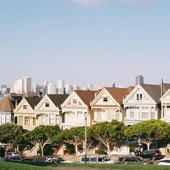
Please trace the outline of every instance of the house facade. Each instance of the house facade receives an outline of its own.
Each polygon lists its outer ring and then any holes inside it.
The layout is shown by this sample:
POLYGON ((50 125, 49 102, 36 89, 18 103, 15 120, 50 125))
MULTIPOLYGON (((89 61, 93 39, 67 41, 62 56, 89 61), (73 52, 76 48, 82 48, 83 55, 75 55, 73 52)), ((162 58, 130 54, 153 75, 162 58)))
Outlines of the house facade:
POLYGON ((90 102, 94 99, 96 91, 84 90, 74 90, 64 102, 61 106, 62 110, 62 125, 63 129, 68 129, 72 127, 85 126, 85 123, 87 123, 87 127, 91 125, 91 116, 93 115, 91 110, 90 107, 90 102))
POLYGON ((0 125, 7 123, 15 123, 14 114, 13 110, 14 110, 17 104, 18 103, 20 102, 22 98, 21 96, 17 96, 16 94, 16 96, 12 94, 10 94, 8 95, 4 97, 2 97, 4 98, 0 100, 0 125))
POLYGON ((170 123, 170 89, 160 98, 161 102, 161 120, 163 120, 167 122, 168 123, 170 123))
POLYGON ((67 94, 48 94, 46 95, 45 95, 35 108, 35 110, 37 121, 37 126, 42 125, 59 125, 61 128, 61 104, 65 101, 68 96, 67 94))
POLYGON ((161 85, 142 84, 138 84, 129 94, 123 101, 124 107, 124 108, 126 111, 126 116, 124 120, 125 125, 131 125, 139 122, 144 120, 155 119, 160 119, 161 117, 161 106, 160 99, 163 93, 164 93, 170 88, 170 84, 167 84, 161 83, 161 85))
POLYGON ((23 127, 23 129, 32 130, 37 126, 37 122, 35 110, 35 106, 39 103, 42 98, 43 97, 33 96, 31 97, 24 97, 21 101, 16 107, 14 110, 16 124, 17 124, 23 127))
POLYGON ((106 121, 110 122, 114 119, 119 121, 123 121, 125 116, 125 111, 122 104, 123 104, 123 98, 130 93, 133 88, 134 87, 124 88, 106 87, 105 87, 99 91, 96 95, 94 99, 91 103, 91 108, 94 113, 94 115, 92 118, 92 124, 98 123, 99 122, 106 121))

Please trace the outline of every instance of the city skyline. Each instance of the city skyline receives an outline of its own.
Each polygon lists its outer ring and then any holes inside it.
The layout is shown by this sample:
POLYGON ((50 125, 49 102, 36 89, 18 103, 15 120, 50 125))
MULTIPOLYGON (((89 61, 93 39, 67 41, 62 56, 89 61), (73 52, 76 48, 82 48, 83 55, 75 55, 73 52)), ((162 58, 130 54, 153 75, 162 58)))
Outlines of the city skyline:
POLYGON ((124 86, 135 85, 135 78, 138 74, 144 76, 146 84, 160 84, 161 80, 168 83, 170 82, 169 72, 170 52, 169 46, 170 42, 170 25, 169 21, 170 11, 170 2, 167 0, 164 1, 158 0, 67 0, 53 1, 55 0, 19 0, 15 1, 9 0, 0 0, 0 52, 1 66, 0 71, 1 73, 0 84, 5 84, 12 88, 13 81, 24 76, 32 77, 32 83, 42 84, 46 80, 51 83, 57 83, 57 79, 62 79, 71 84, 76 84, 82 87, 87 85, 88 83, 105 85, 106 86, 112 85, 113 77, 117 86, 124 86))

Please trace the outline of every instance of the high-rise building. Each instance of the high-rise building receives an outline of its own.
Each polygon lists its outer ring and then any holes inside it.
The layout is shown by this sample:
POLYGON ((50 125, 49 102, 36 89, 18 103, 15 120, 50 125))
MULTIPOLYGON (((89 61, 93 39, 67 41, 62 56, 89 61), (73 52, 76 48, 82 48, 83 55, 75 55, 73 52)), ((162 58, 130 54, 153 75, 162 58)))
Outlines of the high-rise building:
POLYGON ((23 89, 23 93, 25 94, 31 92, 31 88, 32 80, 30 77, 22 77, 22 81, 23 85, 22 83, 23 89))
POLYGON ((144 84, 144 77, 142 75, 138 75, 138 77, 137 75, 135 81, 137 86, 138 83, 139 84, 144 84))
POLYGON ((64 80, 58 80, 57 85, 57 93, 60 94, 64 94, 64 80))
POLYGON ((32 80, 30 77, 22 77, 21 79, 15 80, 14 79, 14 83, 13 92, 17 94, 25 94, 31 92, 32 80))
POLYGON ((67 83, 65 85, 65 92, 66 94, 70 94, 73 90, 73 86, 71 84, 67 83))
POLYGON ((56 91, 56 85, 54 84, 49 83, 47 87, 47 94, 57 94, 56 91))
POLYGON ((14 80, 13 89, 13 93, 19 94, 23 94, 23 84, 22 86, 23 82, 22 84, 22 79, 17 79, 19 80, 14 80))

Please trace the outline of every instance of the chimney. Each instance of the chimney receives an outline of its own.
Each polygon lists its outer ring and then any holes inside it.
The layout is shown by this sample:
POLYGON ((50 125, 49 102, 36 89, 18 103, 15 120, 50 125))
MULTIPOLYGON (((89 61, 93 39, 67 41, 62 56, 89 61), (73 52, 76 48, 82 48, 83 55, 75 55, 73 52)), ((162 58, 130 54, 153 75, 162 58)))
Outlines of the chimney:
POLYGON ((42 98, 42 92, 39 92, 38 95, 38 97, 42 98))
POLYGON ((161 96, 163 96, 163 79, 161 79, 161 96))
POLYGON ((15 107, 17 107, 18 103, 17 99, 16 101, 15 99, 15 107))

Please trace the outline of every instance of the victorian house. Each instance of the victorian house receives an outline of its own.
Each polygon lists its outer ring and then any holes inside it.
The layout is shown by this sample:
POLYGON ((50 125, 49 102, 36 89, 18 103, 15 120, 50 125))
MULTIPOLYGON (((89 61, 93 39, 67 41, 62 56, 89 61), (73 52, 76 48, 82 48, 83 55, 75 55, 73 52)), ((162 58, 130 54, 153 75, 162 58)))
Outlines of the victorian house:
POLYGON ((125 116, 125 111, 123 107, 123 98, 127 96, 132 90, 134 87, 123 88, 109 87, 105 87, 99 91, 96 95, 94 99, 91 103, 90 105, 94 115, 92 117, 92 124, 98 123, 99 122, 106 121, 110 122, 114 119, 119 121, 123 121, 125 116))
POLYGON ((126 108, 126 116, 124 120, 125 125, 131 125, 139 122, 144 120, 155 119, 160 119, 161 117, 161 104, 160 99, 163 94, 170 88, 170 84, 166 84, 162 82, 160 85, 144 84, 138 84, 129 94, 123 101, 124 107, 125 110, 126 108))
POLYGON ((30 97, 23 97, 23 98, 19 104, 18 104, 14 110, 15 118, 15 120, 16 124, 17 124, 23 127, 23 129, 32 130, 37 126, 37 122, 35 110, 35 106, 39 103, 42 98, 41 96, 34 96, 30 97))
POLYGON ((61 106, 62 110, 62 125, 63 129, 68 129, 72 127, 82 126, 86 126, 85 125, 86 122, 88 127, 91 125, 91 121, 93 114, 91 110, 90 103, 94 98, 95 96, 96 91, 86 90, 74 90, 63 103, 61 106))
POLYGON ((37 105, 35 108, 36 117, 37 121, 37 126, 42 125, 59 125, 61 128, 61 112, 62 114, 61 108, 61 104, 65 101, 68 96, 67 94, 46 94, 42 99, 37 105))
POLYGON ((22 99, 22 97, 15 94, 10 94, 4 97, 4 98, 0 100, 0 126, 1 124, 10 123, 15 123, 14 114, 13 110, 14 110, 16 106, 22 99))

